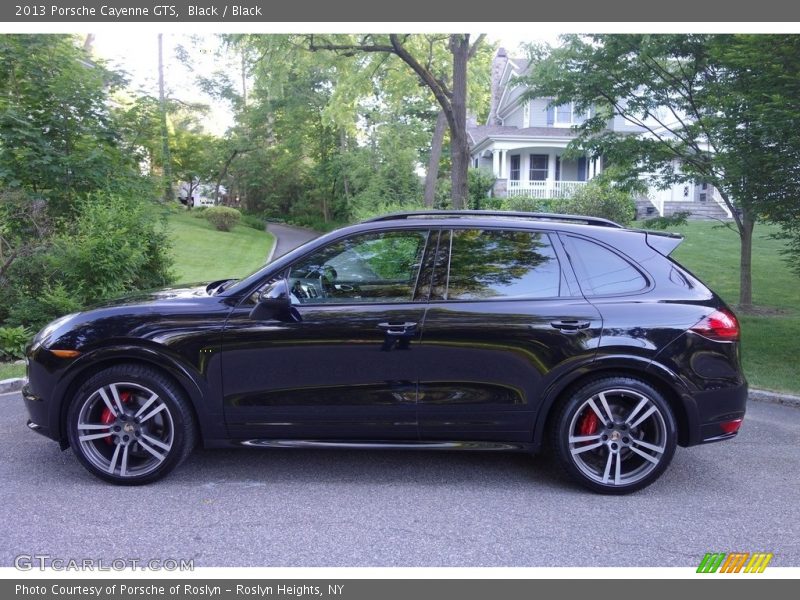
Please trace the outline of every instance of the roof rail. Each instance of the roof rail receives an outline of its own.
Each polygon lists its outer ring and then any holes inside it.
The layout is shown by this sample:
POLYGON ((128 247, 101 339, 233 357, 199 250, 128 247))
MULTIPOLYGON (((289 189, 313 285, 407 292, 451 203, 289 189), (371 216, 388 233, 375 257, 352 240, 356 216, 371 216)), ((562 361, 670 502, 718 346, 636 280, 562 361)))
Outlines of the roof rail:
POLYGON ((481 210, 425 210, 393 213, 369 219, 363 222, 376 222, 405 219, 426 218, 453 218, 498 217, 578 223, 590 225, 617 228, 623 228, 623 226, 613 221, 598 217, 578 215, 513 211, 481 210))

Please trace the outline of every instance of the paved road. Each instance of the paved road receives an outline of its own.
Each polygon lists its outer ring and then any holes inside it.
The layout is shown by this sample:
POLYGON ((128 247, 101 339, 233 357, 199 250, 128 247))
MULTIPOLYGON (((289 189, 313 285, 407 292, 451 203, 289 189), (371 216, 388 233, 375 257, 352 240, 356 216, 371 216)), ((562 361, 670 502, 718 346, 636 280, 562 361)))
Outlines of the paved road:
POLYGON ((306 229, 275 223, 268 223, 267 230, 276 236, 277 242, 273 258, 279 257, 306 242, 319 236, 318 232, 306 229))
POLYGON ((73 455, 24 427, 24 409, 18 393, 0 397, 0 565, 9 566, 17 554, 45 553, 64 558, 193 558, 197 566, 692 566, 708 551, 773 551, 773 566, 800 566, 800 524, 797 518, 798 474, 800 470, 800 410, 752 402, 741 436, 731 442, 677 451, 672 467, 658 483, 633 496, 616 498, 593 495, 570 485, 547 460, 512 454, 278 450, 200 450, 166 480, 146 487, 126 488, 103 484, 81 469, 73 455))

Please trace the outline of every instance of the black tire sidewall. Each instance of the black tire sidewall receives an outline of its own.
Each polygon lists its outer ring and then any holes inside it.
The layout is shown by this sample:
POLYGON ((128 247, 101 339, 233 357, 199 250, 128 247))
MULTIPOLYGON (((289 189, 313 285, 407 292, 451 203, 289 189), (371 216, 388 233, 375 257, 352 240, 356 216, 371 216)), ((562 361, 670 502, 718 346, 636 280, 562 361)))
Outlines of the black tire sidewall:
POLYGON ((69 442, 73 452, 84 467, 92 474, 106 481, 120 485, 142 485, 159 479, 174 469, 189 453, 193 444, 191 423, 187 423, 188 406, 182 392, 173 382, 154 370, 136 365, 119 365, 100 372, 90 377, 74 394, 67 413, 67 431, 69 442), (109 384, 127 382, 141 385, 157 393, 170 412, 174 428, 172 445, 165 460, 154 471, 140 476, 122 477, 114 475, 97 468, 84 454, 78 439, 77 422, 81 408, 91 395, 100 388, 109 384))
POLYGON ((598 493, 620 495, 631 493, 647 487, 658 479, 670 464, 677 446, 677 424, 672 409, 661 393, 647 383, 637 379, 626 377, 609 377, 593 381, 577 389, 566 401, 559 412, 552 434, 551 444, 560 463, 572 478, 585 487, 598 493), (579 469, 571 454, 568 441, 570 425, 576 410, 589 398, 608 389, 623 389, 646 396, 655 404, 663 417, 666 429, 666 438, 665 449, 659 464, 641 480, 631 484, 621 486, 605 485, 589 478, 579 469))

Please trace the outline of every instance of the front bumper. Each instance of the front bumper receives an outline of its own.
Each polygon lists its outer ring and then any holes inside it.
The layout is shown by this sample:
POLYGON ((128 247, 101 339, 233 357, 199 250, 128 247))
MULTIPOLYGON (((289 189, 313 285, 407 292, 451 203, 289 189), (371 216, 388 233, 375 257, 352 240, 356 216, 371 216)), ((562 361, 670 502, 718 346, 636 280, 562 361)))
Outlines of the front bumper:
POLYGON ((34 394, 29 384, 25 384, 22 389, 21 393, 29 416, 27 423, 28 428, 49 438, 58 441, 58 431, 55 436, 48 426, 49 420, 49 413, 47 405, 44 399, 34 394))

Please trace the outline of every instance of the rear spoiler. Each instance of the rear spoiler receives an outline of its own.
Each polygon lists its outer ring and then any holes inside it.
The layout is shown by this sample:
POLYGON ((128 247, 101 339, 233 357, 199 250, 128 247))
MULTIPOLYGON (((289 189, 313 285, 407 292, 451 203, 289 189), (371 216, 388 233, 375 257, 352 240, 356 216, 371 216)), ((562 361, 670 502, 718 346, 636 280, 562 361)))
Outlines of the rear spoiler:
POLYGON ((652 248, 664 256, 668 256, 680 245, 684 238, 681 234, 662 232, 656 232, 649 230, 644 231, 646 238, 646 243, 652 248))

